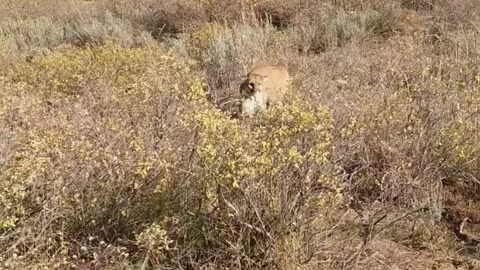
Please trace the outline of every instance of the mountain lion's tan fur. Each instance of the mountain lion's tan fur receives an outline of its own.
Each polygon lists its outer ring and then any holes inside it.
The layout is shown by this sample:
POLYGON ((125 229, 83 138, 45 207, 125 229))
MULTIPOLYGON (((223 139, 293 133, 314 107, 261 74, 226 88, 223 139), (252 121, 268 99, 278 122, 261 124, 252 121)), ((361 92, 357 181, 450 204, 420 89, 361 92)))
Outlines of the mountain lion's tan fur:
POLYGON ((242 106, 242 114, 252 114, 257 111, 265 111, 270 106, 282 102, 285 95, 288 90, 291 79, 287 70, 286 67, 279 65, 263 65, 255 68, 247 74, 247 78, 243 82, 240 87, 240 93, 243 99, 242 106))

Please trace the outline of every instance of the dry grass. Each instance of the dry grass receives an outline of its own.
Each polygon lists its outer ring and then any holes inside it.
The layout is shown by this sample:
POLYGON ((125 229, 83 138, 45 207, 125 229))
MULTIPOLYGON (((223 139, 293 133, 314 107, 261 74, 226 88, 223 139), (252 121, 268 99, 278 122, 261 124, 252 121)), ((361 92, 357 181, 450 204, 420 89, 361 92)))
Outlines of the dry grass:
POLYGON ((468 217, 467 229, 478 227, 480 183, 480 38, 478 30, 480 6, 477 1, 392 1, 386 4, 375 1, 291 1, 281 5, 272 0, 244 1, 141 0, 51 1, 7 0, 0 4, 0 85, 0 269, 212 269, 480 269, 476 230, 460 231, 458 226, 468 217), (295 81, 286 103, 252 119, 232 119, 217 103, 237 96, 240 79, 256 64, 280 62, 286 64, 295 81))

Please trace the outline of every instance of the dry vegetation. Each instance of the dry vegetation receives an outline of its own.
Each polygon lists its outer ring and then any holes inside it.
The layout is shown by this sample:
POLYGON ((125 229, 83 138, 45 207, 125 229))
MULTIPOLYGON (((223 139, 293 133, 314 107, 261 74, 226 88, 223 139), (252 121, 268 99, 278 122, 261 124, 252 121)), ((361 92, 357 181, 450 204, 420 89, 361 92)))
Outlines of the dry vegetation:
POLYGON ((480 2, 476 0, 317 1, 233 0, 90 0, 3 0, 0 6, 0 148, 0 269, 480 269, 480 36, 480 2), (238 86, 246 72, 257 64, 285 62, 294 78, 293 89, 285 104, 253 119, 232 119, 224 101, 238 96, 238 86))

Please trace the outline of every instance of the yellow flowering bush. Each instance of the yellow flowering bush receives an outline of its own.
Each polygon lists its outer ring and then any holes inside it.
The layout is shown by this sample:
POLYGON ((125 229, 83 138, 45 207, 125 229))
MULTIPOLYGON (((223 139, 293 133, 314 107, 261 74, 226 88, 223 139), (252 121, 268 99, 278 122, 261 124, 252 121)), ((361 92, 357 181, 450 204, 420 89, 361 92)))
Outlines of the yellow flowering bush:
POLYGON ((480 153, 480 145, 479 141, 480 137, 478 132, 479 124, 473 121, 458 119, 452 126, 442 129, 439 137, 437 140, 438 154, 443 156, 447 159, 446 161, 453 165, 457 169, 461 170, 462 172, 473 173, 474 176, 479 173, 479 167, 478 156, 480 153))
POLYGON ((149 252, 161 251, 165 249, 168 250, 170 245, 173 241, 168 238, 166 230, 162 228, 162 224, 154 223, 147 228, 136 236, 136 240, 140 247, 145 249, 149 252))
POLYGON ((206 23, 203 27, 196 31, 190 34, 190 35, 186 42, 185 46, 188 54, 194 59, 198 61, 203 62, 207 51, 211 48, 221 32, 227 31, 228 29, 220 24, 216 23, 206 23))
MULTIPOLYGON (((118 232, 124 230, 133 231, 139 220, 146 223, 164 211, 160 204, 165 200, 169 200, 171 185, 178 173, 173 169, 183 158, 184 139, 189 135, 178 129, 178 115, 191 109, 188 100, 194 100, 204 96, 201 76, 192 71, 188 63, 170 52, 159 48, 145 48, 125 49, 112 44, 98 47, 71 50, 37 59, 30 63, 20 64, 11 69, 0 87, 0 121, 2 129, 13 134, 10 154, 0 164, 0 231, 22 230, 32 217, 49 214, 52 222, 47 231, 31 233, 42 233, 42 237, 51 238, 60 231, 67 241, 87 241, 92 235, 105 241, 118 238, 118 232), (185 89, 193 89, 187 98, 185 89)), ((64 249, 60 241, 52 240, 46 253, 64 249)), ((71 256, 92 256, 95 249, 78 252, 73 248, 69 250, 71 256)), ((47 248, 40 245, 31 250, 47 248)), ((28 255, 30 249, 22 251, 28 255)))
MULTIPOLYGON (((268 114, 258 119, 254 119, 247 132, 243 129, 236 120, 230 119, 222 112, 208 109, 194 113, 191 118, 192 125, 199 129, 199 144, 197 150, 202 161, 204 173, 210 176, 204 180, 210 184, 217 183, 234 187, 238 187, 241 181, 250 178, 274 178, 286 167, 292 167, 292 169, 299 169, 307 163, 317 166, 329 163, 331 142, 330 132, 331 124, 331 116, 327 109, 310 110, 301 108, 298 104, 276 107, 268 114), (303 144, 298 143, 308 135, 309 140, 303 144)), ((312 179, 301 179, 309 182, 312 179)))
MULTIPOLYGON (((232 241, 246 248, 248 239, 240 239, 226 231, 237 230, 241 235, 242 222, 263 231, 265 238, 257 237, 260 246, 266 247, 271 240, 267 235, 278 241, 293 230, 310 226, 316 221, 297 223, 303 212, 318 212, 318 217, 339 205, 344 199, 343 187, 333 172, 331 156, 332 145, 331 136, 333 119, 330 111, 325 107, 308 105, 302 100, 294 98, 286 104, 272 107, 268 112, 247 120, 241 121, 229 118, 225 113, 209 106, 197 104, 197 110, 185 116, 185 124, 197 134, 196 152, 198 161, 189 180, 196 186, 200 211, 207 213, 217 208, 214 215, 219 217, 210 220, 219 231, 207 235, 223 242, 232 241), (262 221, 282 220, 278 224, 263 229, 262 221), (296 209, 297 215, 293 215, 285 209, 296 209), (255 219, 252 215, 252 211, 260 211, 255 219), (297 202, 299 196, 303 198, 297 202)), ((235 250, 226 250, 226 254, 235 255, 235 250)))

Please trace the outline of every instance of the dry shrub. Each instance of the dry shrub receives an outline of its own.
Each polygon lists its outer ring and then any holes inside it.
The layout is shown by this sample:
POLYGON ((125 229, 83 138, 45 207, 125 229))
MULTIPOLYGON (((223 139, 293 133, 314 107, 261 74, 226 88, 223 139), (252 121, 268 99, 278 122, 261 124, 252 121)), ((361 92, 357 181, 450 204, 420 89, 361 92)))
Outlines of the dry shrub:
POLYGON ((136 50, 126 51, 130 53, 118 56, 118 49, 98 49, 95 47, 88 47, 82 50, 68 50, 42 58, 34 59, 29 63, 15 66, 7 73, 7 78, 14 82, 25 82, 32 85, 35 85, 46 98, 68 95, 77 96, 83 94, 81 90, 85 90, 85 77, 94 81, 101 80, 102 77, 107 77, 112 85, 127 90, 131 88, 133 83, 137 83, 136 77, 138 73, 146 72, 148 69, 147 63, 138 62, 141 60, 150 56, 141 50, 136 50), (102 59, 100 63, 94 62, 97 58, 102 59))
POLYGON ((298 1, 278 3, 271 1, 111 0, 89 1, 4 1, 0 7, 2 65, 32 55, 38 55, 3 71, 0 81, 0 269, 117 269, 180 268, 203 269, 361 269, 454 267, 474 268, 472 261, 479 254, 458 233, 458 223, 468 216, 467 230, 478 225, 480 101, 478 95, 479 82, 478 1, 398 1, 386 4, 382 1, 298 1), (304 97, 291 97, 283 104, 251 119, 233 120, 209 103, 205 88, 216 101, 237 92, 240 79, 256 64, 286 62, 294 78, 294 90, 304 97), (82 49, 71 46, 57 51, 59 43, 79 44, 82 49), (153 35, 160 45, 150 42, 153 35), (171 47, 176 53, 160 48, 171 47))
POLYGON ((377 38, 387 38, 393 35, 399 28, 396 12, 396 7, 391 5, 376 9, 369 9, 350 11, 335 8, 333 5, 325 3, 310 7, 308 6, 297 14, 294 20, 294 24, 300 36, 298 47, 303 51, 322 52, 331 48, 341 47, 352 43, 357 44, 377 38))
POLYGON ((8 60, 12 61, 17 59, 19 57, 25 57, 34 54, 39 54, 41 55, 47 52, 51 46, 55 46, 64 42, 64 34, 62 26, 54 23, 51 18, 44 18, 25 20, 19 20, 11 18, 2 19, 0 22, 1 43, 3 44, 1 48, 1 59, 4 64, 8 60))
POLYGON ((437 26, 445 30, 461 31, 464 30, 472 30, 478 31, 478 27, 477 25, 480 19, 480 3, 474 0, 464 1, 454 0, 456 1, 441 1, 435 5, 435 11, 433 16, 437 26))
POLYGON ((163 196, 155 188, 168 182, 171 176, 171 168, 184 158, 180 155, 185 139, 175 126, 175 117, 180 109, 180 90, 195 85, 195 74, 173 54, 157 49, 124 49, 110 45, 103 47, 71 51, 42 58, 18 67, 2 90, 0 113, 2 121, 14 136, 13 145, 8 146, 12 152, 3 162, 0 176, 2 184, 1 194, 2 202, 10 206, 1 211, 3 261, 8 258, 13 261, 46 260, 71 262, 71 256, 100 265, 106 262, 95 258, 100 243, 108 243, 120 248, 133 234, 138 225, 154 218, 167 209, 155 198, 163 196), (171 141, 179 139, 180 145, 171 141), (20 258, 12 257, 16 253, 20 258))
POLYGON ((215 100, 220 99, 233 94, 237 94, 239 85, 241 80, 253 66, 267 61, 268 57, 272 52, 268 52, 273 38, 274 30, 270 25, 260 26, 256 26, 240 24, 236 25, 231 28, 217 24, 208 24, 199 30, 191 34, 187 39, 185 45, 188 55, 198 61, 199 67, 205 71, 207 76, 207 82, 210 92, 215 100))
POLYGON ((68 19, 66 24, 63 25, 64 33, 64 42, 78 46, 93 45, 101 45, 107 43, 105 42, 113 41, 125 47, 137 47, 145 44, 151 41, 152 37, 149 32, 134 27, 130 21, 127 21, 114 16, 110 11, 106 10, 105 12, 95 17, 81 17, 68 19))
POLYGON ((18 18, 7 18, 0 20, 0 28, 1 40, 4 46, 0 49, 2 53, 1 60, 6 63, 49 54, 55 48, 63 44, 70 44, 78 46, 92 45, 95 44, 100 45, 110 41, 114 41, 126 47, 134 47, 144 44, 151 43, 151 38, 148 33, 134 29, 130 22, 122 20, 112 16, 111 12, 107 11, 101 16, 96 17, 92 16, 86 18, 81 16, 75 17, 73 16, 65 21, 49 17, 29 18, 22 19, 18 18))
POLYGON ((402 0, 400 5, 404 8, 418 11, 421 10, 432 10, 437 4, 447 1, 431 0, 402 0))
POLYGON ((42 17, 57 18, 65 18, 70 17, 74 14, 77 15, 80 13, 85 12, 84 14, 92 13, 95 14, 100 6, 97 2, 78 0, 67 0, 63 1, 51 0, 34 1, 26 0, 4 0, 0 6, 0 15, 4 18, 13 18, 24 17, 35 18, 37 19, 42 17))
MULTIPOLYGON (((474 155, 478 150, 473 130, 478 130, 479 99, 475 93, 478 89, 477 78, 478 70, 475 58, 466 58, 458 59, 446 58, 440 61, 431 58, 433 48, 425 48, 419 43, 414 43, 409 38, 396 40, 382 46, 384 53, 379 53, 375 47, 360 53, 357 48, 345 48, 342 54, 335 52, 323 57, 324 61, 339 68, 334 73, 320 72, 318 80, 310 80, 304 85, 305 93, 311 93, 311 98, 332 106, 337 123, 337 154, 352 192, 360 202, 373 202, 377 200, 389 204, 413 208, 427 206, 437 218, 441 216, 444 192, 442 187, 446 179, 467 177, 465 173, 478 177, 478 170, 474 169, 478 161, 474 155), (455 172, 463 171, 464 175, 452 174, 452 167, 455 172), (325 83, 320 76, 327 77, 325 83), (328 78, 335 80, 329 82, 328 78)), ((317 65, 319 59, 312 59, 312 65, 317 65)), ((475 186, 470 178, 470 186, 475 186)))
POLYGON ((35 1, 26 1, 21 4, 9 1, 5 4, 5 10, 16 10, 16 13, 7 13, 0 22, 1 42, 6 45, 1 48, 3 62, 13 62, 23 58, 48 54, 56 46, 67 43, 79 46, 84 46, 90 44, 104 44, 109 41, 114 41, 127 47, 133 47, 151 42, 153 38, 160 39, 168 35, 176 34, 182 31, 198 27, 207 21, 203 6, 196 1, 154 1, 146 0, 138 2, 108 0, 93 2, 71 0, 60 3, 43 3, 40 7, 35 1))
POLYGON ((415 37, 420 38, 425 35, 428 27, 429 26, 426 18, 418 13, 413 11, 403 11, 399 18, 399 28, 400 32, 406 35, 410 35, 415 37))
POLYGON ((288 1, 282 2, 271 0, 262 0, 264 1, 259 1, 255 7, 255 11, 260 17, 270 21, 272 25, 279 29, 284 29, 291 26, 293 18, 297 14, 298 10, 305 8, 308 4, 308 1, 302 0, 288 1))
POLYGON ((327 109, 301 104, 299 100, 287 105, 275 108, 269 114, 252 120, 246 128, 221 112, 211 109, 204 101, 197 103, 197 111, 186 116, 186 122, 197 134, 195 162, 188 180, 196 194, 191 194, 198 212, 194 212, 189 216, 175 215, 164 221, 155 234, 158 240, 157 245, 161 247, 170 242, 167 248, 145 249, 153 265, 168 264, 168 259, 175 255, 183 267, 191 266, 192 257, 199 266, 211 264, 221 268, 244 268, 249 269, 270 268, 282 261, 291 261, 292 265, 304 261, 321 241, 311 232, 332 226, 323 216, 327 215, 343 201, 342 187, 333 173, 330 160, 330 133, 331 117, 327 109), (287 243, 294 243, 298 248, 283 246, 287 243), (183 241, 178 241, 178 236, 186 237, 183 241))
POLYGON ((132 23, 137 28, 150 32, 155 39, 163 38, 166 35, 173 35, 178 33, 195 29, 199 27, 204 23, 208 21, 206 10, 200 1, 186 0, 180 1, 176 0, 160 1, 150 0, 134 1, 136 2, 121 0, 104 0, 107 10, 111 10, 116 16, 132 23))
POLYGON ((324 219, 343 202, 342 186, 335 174, 331 156, 331 115, 327 108, 303 104, 298 98, 242 125, 207 103, 202 78, 179 56, 157 48, 127 49, 111 45, 90 48, 66 50, 16 66, 7 75, 0 100, 0 120, 8 132, 1 146, 6 152, 2 158, 0 178, 0 202, 6 206, 0 214, 2 254, 0 258, 5 267, 16 268, 26 265, 69 268, 75 265, 100 268, 128 265, 143 267, 199 267, 210 264, 225 267, 249 268, 272 267, 279 263, 294 265, 307 260, 329 236, 318 232, 334 227, 334 219, 324 219))
POLYGON ((250 8, 250 5, 256 1, 246 0, 202 0, 203 7, 208 16, 209 22, 226 23, 231 23, 241 21, 242 17, 245 18, 250 14, 245 14, 246 8, 250 8))
MULTIPOLYGON (((478 139, 480 104, 478 96, 478 62, 471 49, 477 41, 472 38, 470 46, 463 46, 456 51, 444 51, 440 54, 435 54, 437 49, 411 37, 397 37, 380 45, 369 48, 361 47, 346 47, 307 59, 303 68, 310 75, 303 77, 302 92, 306 94, 308 100, 317 101, 332 108, 335 120, 334 145, 334 160, 338 161, 352 199, 351 207, 363 216, 365 226, 371 226, 384 218, 386 224, 402 215, 401 211, 412 211, 424 208, 428 211, 424 214, 400 219, 401 223, 391 223, 381 235, 374 233, 384 226, 380 223, 363 239, 388 239, 392 237, 399 243, 410 245, 415 249, 426 249, 435 254, 456 250, 462 243, 456 241, 453 232, 464 217, 479 207, 473 199, 478 193, 478 139), (418 227, 425 222, 436 225, 425 225, 429 229, 418 227)), ((374 245, 373 240, 366 245, 366 253, 358 256, 358 263, 372 261, 370 245, 374 245)))
POLYGON ((470 46, 471 43, 475 44, 477 41, 476 36, 478 32, 478 27, 476 26, 480 20, 480 7, 478 1, 434 1, 431 12, 419 12, 426 20, 427 32, 424 41, 429 45, 434 44, 438 50, 436 53, 446 55, 451 54, 453 50, 457 54, 459 50, 465 50, 464 46, 470 46))

